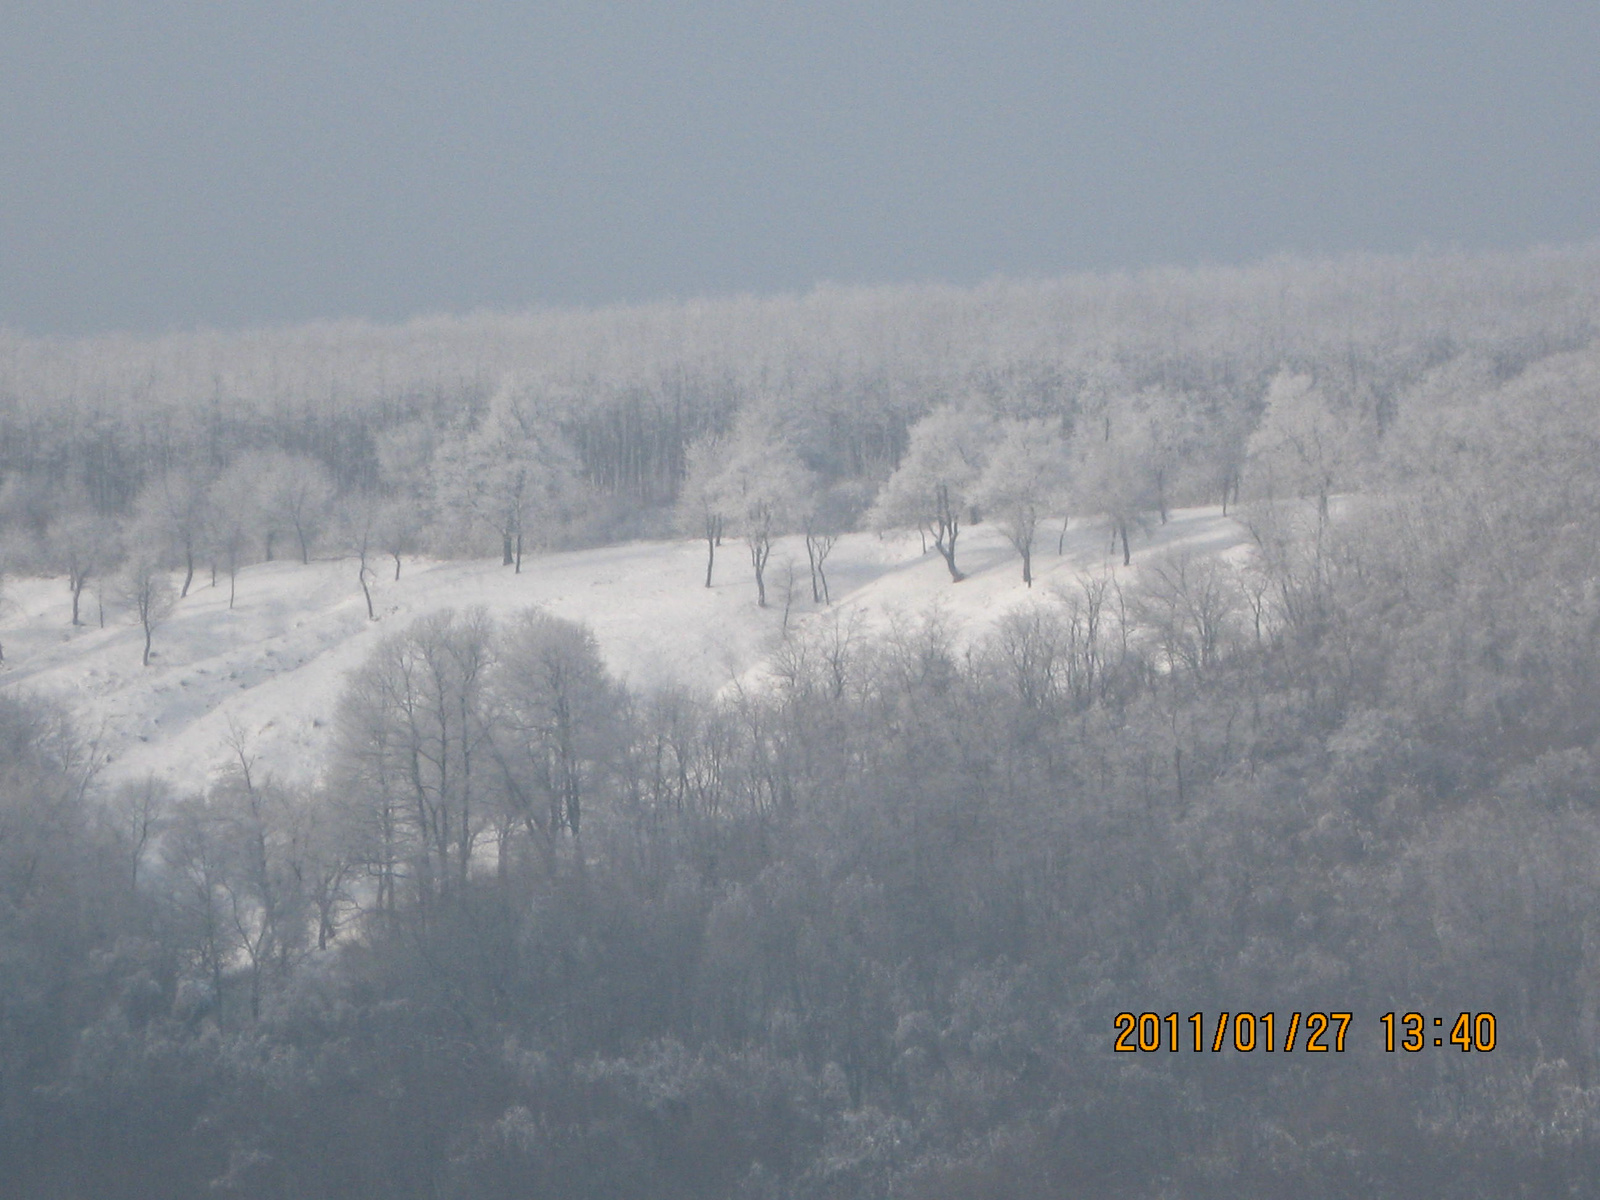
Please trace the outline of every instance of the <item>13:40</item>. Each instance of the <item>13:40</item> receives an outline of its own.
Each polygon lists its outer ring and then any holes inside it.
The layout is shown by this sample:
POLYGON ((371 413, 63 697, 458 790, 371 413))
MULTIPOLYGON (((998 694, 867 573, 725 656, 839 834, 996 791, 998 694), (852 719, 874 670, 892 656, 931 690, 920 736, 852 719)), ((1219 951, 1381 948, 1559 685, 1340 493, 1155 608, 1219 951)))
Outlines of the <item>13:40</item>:
POLYGON ((1429 1037, 1430 1021, 1420 1012, 1410 1012, 1400 1015, 1390 1012, 1380 1018, 1386 1029, 1386 1050, 1391 1053, 1397 1050, 1397 1026, 1400 1033, 1398 1049, 1408 1052, 1419 1052, 1428 1046, 1441 1047, 1447 1044, 1459 1047, 1462 1052, 1476 1051, 1485 1052, 1492 1051, 1496 1043, 1496 1019, 1493 1013, 1460 1013, 1454 1017, 1448 1036, 1444 1034, 1445 1017, 1433 1017, 1430 1024, 1439 1030, 1436 1036, 1429 1037))

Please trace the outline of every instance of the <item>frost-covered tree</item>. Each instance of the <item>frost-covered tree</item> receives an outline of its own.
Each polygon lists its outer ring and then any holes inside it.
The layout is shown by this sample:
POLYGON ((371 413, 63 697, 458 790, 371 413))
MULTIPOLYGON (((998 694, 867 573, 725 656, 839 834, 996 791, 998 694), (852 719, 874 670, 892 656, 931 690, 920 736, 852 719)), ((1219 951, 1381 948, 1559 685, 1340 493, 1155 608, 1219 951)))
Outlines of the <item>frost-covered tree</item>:
POLYGON ((1003 422, 974 491, 975 503, 995 522, 1021 557, 1023 582, 1032 587, 1031 557, 1036 530, 1040 519, 1064 500, 1069 477, 1067 449, 1056 422, 1041 420, 1003 422))
POLYGON ((205 498, 206 542, 212 557, 212 575, 214 580, 219 567, 227 573, 229 584, 229 609, 234 608, 238 572, 246 562, 252 532, 259 520, 255 481, 244 472, 229 470, 220 475, 207 489, 205 498))
POLYGON ((417 552, 434 517, 433 504, 436 491, 431 468, 439 447, 440 431, 426 422, 416 420, 385 430, 376 437, 381 492, 385 498, 374 514, 375 548, 394 560, 396 582, 400 578, 404 557, 417 552))
POLYGON ((205 482, 184 473, 170 471, 149 482, 137 497, 133 517, 146 536, 155 538, 168 560, 183 567, 184 575, 179 597, 186 597, 193 582, 196 557, 202 551, 208 527, 208 489, 205 482))
POLYGON ((1328 395, 1310 376, 1280 371, 1269 385, 1261 421, 1248 443, 1249 465, 1259 493, 1265 498, 1315 498, 1319 522, 1327 522, 1330 494, 1346 484, 1364 458, 1375 432, 1367 429, 1354 413, 1330 403, 1328 395))
POLYGON ((932 412, 910 430, 908 451, 882 489, 868 519, 876 529, 915 527, 931 537, 955 583, 965 578, 956 565, 956 546, 962 523, 971 506, 983 466, 985 450, 990 436, 987 419, 975 412, 948 406, 932 412))
POLYGON ((869 498, 865 488, 853 482, 842 482, 815 491, 806 507, 804 529, 813 603, 832 603, 825 571, 825 563, 841 535, 854 528, 869 498))
POLYGON ((260 559, 272 561, 276 532, 263 507, 263 491, 267 474, 271 466, 271 456, 255 452, 239 455, 220 473, 207 490, 207 520, 211 527, 212 550, 226 566, 231 558, 231 573, 248 562, 260 559), (249 547, 252 541, 259 541, 260 554, 252 553, 249 547))
POLYGON ((71 623, 75 626, 81 625, 81 597, 91 578, 114 569, 119 555, 118 539, 114 524, 108 519, 92 513, 77 512, 65 515, 52 522, 45 535, 43 547, 45 561, 66 575, 72 599, 71 623))
POLYGON ((1150 481, 1153 502, 1162 524, 1167 522, 1171 497, 1186 469, 1190 467, 1200 436, 1196 400, 1187 394, 1150 388, 1133 398, 1131 420, 1139 426, 1138 435, 1146 458, 1145 469, 1150 481))
POLYGON ((704 538, 707 547, 706 588, 712 586, 716 550, 720 545, 725 521, 724 498, 719 489, 719 480, 724 464, 725 440, 712 434, 689 447, 686 456, 686 474, 678 496, 677 521, 681 531, 704 538))
POLYGON ((478 427, 442 441, 434 460, 434 482, 439 506, 465 517, 470 524, 492 531, 501 544, 502 562, 520 572, 523 551, 529 540, 544 546, 554 541, 555 530, 574 508, 579 487, 578 462, 551 414, 534 397, 508 384, 496 393, 478 427))
POLYGON ((226 504, 251 523, 262 538, 264 559, 272 562, 278 537, 293 535, 303 563, 309 563, 309 553, 331 518, 336 492, 330 473, 320 462, 304 455, 275 451, 254 451, 240 456, 224 471, 210 495, 216 503, 226 504))
POLYGON ((335 489, 331 475, 319 461, 303 455, 282 455, 268 479, 264 495, 264 506, 280 525, 294 534, 303 564, 309 564, 309 551, 324 531, 332 515, 335 489))
POLYGON ((144 638, 142 665, 149 667, 153 633, 171 614, 178 600, 168 572, 160 556, 140 546, 130 556, 121 573, 118 591, 119 598, 133 611, 141 626, 144 638))
POLYGON ((774 538, 802 524, 806 505, 815 485, 813 477, 787 444, 753 431, 737 436, 726 449, 722 468, 712 484, 717 510, 725 514, 729 532, 744 539, 756 581, 759 607, 767 606, 765 574, 774 538))
POLYGON ((414 500, 405 496, 392 496, 380 501, 373 516, 374 549, 394 560, 394 581, 401 578, 403 556, 415 554, 421 541, 426 516, 414 500))
POLYGON ((394 581, 401 578, 403 556, 412 552, 420 535, 421 519, 413 503, 398 497, 386 497, 370 491, 348 497, 337 525, 338 537, 342 550, 357 557, 358 582, 366 602, 369 619, 376 619, 371 589, 378 575, 374 560, 386 555, 394 560, 394 581))
POLYGON ((49 476, 44 470, 25 472, 13 471, 0 479, 0 530, 8 530, 13 537, 28 540, 41 539, 50 523, 58 517, 64 508, 87 507, 87 497, 78 497, 76 503, 65 504, 49 485, 49 476))
POLYGON ((1131 562, 1129 529, 1140 524, 1147 512, 1156 507, 1157 489, 1148 429, 1124 412, 1108 413, 1102 420, 1078 426, 1073 440, 1071 472, 1074 508, 1104 515, 1110 525, 1113 540, 1120 539, 1124 566, 1131 562))
POLYGON ((430 470, 440 441, 440 430, 426 421, 412 420, 380 431, 375 437, 375 450, 378 464, 379 482, 384 491, 392 495, 403 495, 422 502, 431 490, 430 470))

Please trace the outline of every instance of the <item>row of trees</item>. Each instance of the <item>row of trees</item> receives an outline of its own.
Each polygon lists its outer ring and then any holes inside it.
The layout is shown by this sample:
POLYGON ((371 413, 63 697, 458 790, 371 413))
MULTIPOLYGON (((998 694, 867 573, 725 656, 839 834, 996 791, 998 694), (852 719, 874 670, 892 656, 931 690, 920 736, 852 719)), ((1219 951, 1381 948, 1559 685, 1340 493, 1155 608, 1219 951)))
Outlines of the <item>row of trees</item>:
MULTIPOLYGON (((1273 376, 1285 369, 1313 380, 1331 410, 1380 436, 1405 395, 1443 364, 1479 363, 1500 378, 1588 339, 1597 278, 1592 251, 1581 249, 1523 255, 1274 262, 1245 270, 1162 272, 968 289, 827 290, 799 298, 429 321, 386 330, 354 325, 244 334, 47 342, 0 333, 0 541, 41 535, 51 520, 74 511, 125 521, 139 497, 165 479, 203 491, 244 457, 283 455, 315 466, 339 497, 405 498, 435 546, 460 548, 465 525, 477 550, 491 545, 514 559, 519 523, 580 542, 667 534, 695 443, 753 428, 788 447, 825 490, 841 483, 874 492, 906 456, 912 426, 942 406, 974 410, 993 422, 1041 420, 1070 435, 1112 417, 1100 473, 1117 475, 1117 457, 1164 460, 1137 509, 1159 513, 1175 490, 1221 496, 1235 477, 1273 376), (1137 429, 1133 411, 1157 396, 1180 398, 1186 417, 1137 429), (516 497, 516 457, 539 464, 533 495, 516 497), (530 520, 526 505, 553 499, 562 502, 530 520), (583 494, 550 482, 569 472, 583 494), (469 466, 489 452, 492 472, 469 466)), ((282 542, 317 535, 279 520, 282 542)))
MULTIPOLYGON (((1196 396, 1166 392, 1099 395, 1071 424, 1044 418, 994 418, 976 402, 938 408, 909 428, 905 454, 876 494, 853 481, 826 482, 768 417, 749 412, 728 436, 706 436, 689 448, 678 510, 678 527, 707 543, 706 587, 713 584, 716 554, 724 536, 741 539, 753 571, 758 605, 768 604, 767 568, 776 536, 803 533, 813 602, 830 599, 826 561, 840 534, 863 525, 879 529, 918 528, 958 582, 957 543, 966 524, 988 518, 1017 550, 1024 584, 1033 583, 1032 558, 1042 520, 1074 513, 1104 518, 1126 565, 1131 559, 1130 530, 1166 517, 1171 504, 1213 499, 1237 504, 1242 486, 1255 498, 1312 498, 1325 525, 1332 491, 1349 487, 1375 470, 1382 441, 1375 415, 1343 401, 1308 377, 1281 371, 1268 386, 1259 420, 1250 431, 1210 423, 1196 396)), ((102 625, 106 590, 141 618, 148 660, 151 633, 173 606, 164 573, 173 571, 177 598, 187 597, 199 570, 227 576, 231 608, 241 565, 274 558, 286 545, 305 564, 315 548, 353 557, 370 617, 376 560, 390 557, 398 580, 405 555, 425 545, 447 553, 493 540, 505 564, 520 572, 525 548, 560 545, 585 507, 577 459, 537 397, 508 385, 475 424, 438 438, 413 425, 381 440, 384 490, 340 496, 329 473, 313 459, 274 452, 243 454, 210 482, 177 471, 155 479, 137 496, 126 521, 78 510, 51 518, 12 564, 64 574, 72 596, 72 622, 80 624, 82 595, 98 579, 102 625)))
POLYGON ((1130 530, 1156 517, 1165 524, 1170 506, 1210 499, 1236 503, 1247 474, 1260 497, 1315 497, 1324 521, 1333 488, 1352 484, 1375 454, 1376 439, 1359 437, 1360 414, 1341 410, 1311 378, 1280 372, 1268 389, 1259 425, 1253 431, 1209 425, 1195 396, 1158 391, 1101 397, 1070 422, 1040 418, 996 418, 978 402, 939 407, 909 428, 906 451, 869 506, 865 487, 824 484, 772 424, 759 419, 743 424, 728 437, 710 436, 690 448, 679 510, 679 530, 704 539, 707 548, 706 587, 712 586, 716 555, 724 535, 742 538, 753 567, 759 604, 766 605, 765 569, 774 535, 804 533, 814 600, 827 595, 825 559, 838 535, 863 523, 879 530, 914 528, 943 557, 953 582, 965 578, 955 559, 963 526, 984 518, 995 523, 1019 555, 1023 582, 1032 587, 1032 557, 1042 520, 1075 512, 1105 519, 1121 545, 1124 565, 1131 561, 1130 530))

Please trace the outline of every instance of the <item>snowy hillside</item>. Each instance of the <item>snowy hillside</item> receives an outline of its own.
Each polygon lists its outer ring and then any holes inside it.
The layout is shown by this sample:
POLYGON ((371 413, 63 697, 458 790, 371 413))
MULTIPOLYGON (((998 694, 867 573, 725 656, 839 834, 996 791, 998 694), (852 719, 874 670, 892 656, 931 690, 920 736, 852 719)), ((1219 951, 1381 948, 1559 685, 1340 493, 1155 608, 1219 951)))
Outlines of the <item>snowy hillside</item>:
MULTIPOLYGON (((710 690, 754 674, 781 634, 787 561, 795 563, 791 629, 817 619, 821 608, 811 602, 803 543, 794 537, 777 543, 768 570, 769 609, 759 609, 744 547, 735 540, 719 550, 715 587, 705 589, 703 542, 640 543, 526 559, 520 576, 494 562, 407 562, 399 582, 381 572, 373 593, 379 620, 368 621, 353 560, 260 563, 239 573, 236 604, 229 611, 226 579, 213 588, 204 574, 156 634, 151 666, 142 668, 140 627, 108 600, 102 630, 95 597, 84 595, 84 627, 71 628, 69 591, 63 579, 11 580, 0 613, 0 686, 58 697, 72 710, 84 735, 96 740, 108 783, 155 774, 182 788, 199 787, 228 756, 229 728, 238 728, 260 767, 287 781, 312 779, 322 767, 346 673, 361 663, 377 640, 426 612, 481 605, 499 616, 534 604, 592 627, 611 669, 636 690, 677 683, 710 690)), ((1108 555, 1107 530, 1098 522, 1073 522, 1060 555, 1055 552, 1059 524, 1040 534, 1032 592, 1022 586, 1017 558, 996 529, 981 525, 963 533, 958 558, 969 578, 954 586, 936 552, 921 553, 918 535, 849 534, 840 540, 826 564, 835 609, 859 612, 865 628, 880 627, 896 614, 917 615, 936 605, 963 636, 977 635, 1013 605, 1048 601, 1053 585, 1072 582, 1080 572, 1124 569, 1108 555)), ((1153 552, 1183 546, 1200 553, 1228 553, 1246 539, 1240 525, 1210 508, 1175 512, 1170 523, 1135 539, 1133 573, 1153 552)))

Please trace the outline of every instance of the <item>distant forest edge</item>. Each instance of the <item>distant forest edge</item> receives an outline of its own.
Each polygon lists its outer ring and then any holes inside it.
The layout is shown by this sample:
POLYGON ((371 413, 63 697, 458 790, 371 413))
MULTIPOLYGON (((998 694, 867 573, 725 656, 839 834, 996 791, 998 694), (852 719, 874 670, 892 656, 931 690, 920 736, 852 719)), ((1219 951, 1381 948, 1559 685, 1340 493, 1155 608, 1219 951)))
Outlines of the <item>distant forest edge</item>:
MULTIPOLYGON (((1500 384, 1542 359, 1591 345, 1600 308, 1600 245, 1512 254, 1273 260, 1253 267, 1174 270, 958 287, 820 288, 804 296, 421 319, 390 327, 351 322, 262 331, 44 341, 0 332, 0 522, 17 561, 27 543, 57 546, 41 567, 69 572, 51 522, 80 522, 136 511, 177 541, 190 559, 203 535, 210 555, 251 561, 277 553, 352 552, 351 539, 383 537, 440 554, 527 550, 700 530, 682 502, 695 448, 716 438, 799 468, 809 497, 786 497, 783 526, 798 530, 819 500, 831 523, 853 523, 908 453, 916 425, 937 410, 963 411, 991 424, 980 440, 1000 441, 1010 422, 1046 422, 1085 477, 1122 468, 1081 459, 1116 455, 1165 473, 1141 484, 1141 506, 1219 501, 1237 479, 1274 378, 1300 378, 1342 429, 1336 487, 1357 487, 1410 395, 1500 384)), ((1061 507, 1097 513, 1130 497, 1103 498, 1081 477, 1061 507)))
POLYGON ((1084 515, 1112 566, 1046 589, 964 644, 938 606, 868 634, 840 604, 782 629, 761 687, 635 690, 612 676, 589 629, 545 612, 437 611, 386 633, 347 681, 323 778, 293 788, 259 770, 244 729, 204 793, 96 781, 95 743, 52 702, 0 692, 0 1197, 726 1200, 981 1200, 1591 1196, 1600 1164, 1600 251, 1584 249, 1489 257, 1369 258, 983 288, 826 291, 791 299, 132 342, 7 345, 2 547, 81 588, 117 563, 146 628, 196 564, 327 553, 412 552, 495 552, 514 571, 524 549, 669 529, 705 538, 709 579, 723 534, 742 539, 757 578, 777 532, 804 532, 814 565, 843 526, 918 527, 957 581, 964 524, 992 520, 1015 546, 1023 580, 1042 516, 1084 515), (1345 1052, 1113 1050, 1120 1013, 1202 1015, 1329 1012, 1354 1012, 1345 1052), (1192 500, 1229 505, 1251 537, 1248 556, 1147 551, 1137 531, 1192 500), (1495 1049, 1384 1049, 1381 1013, 1435 1017, 1494 1013, 1495 1049))

